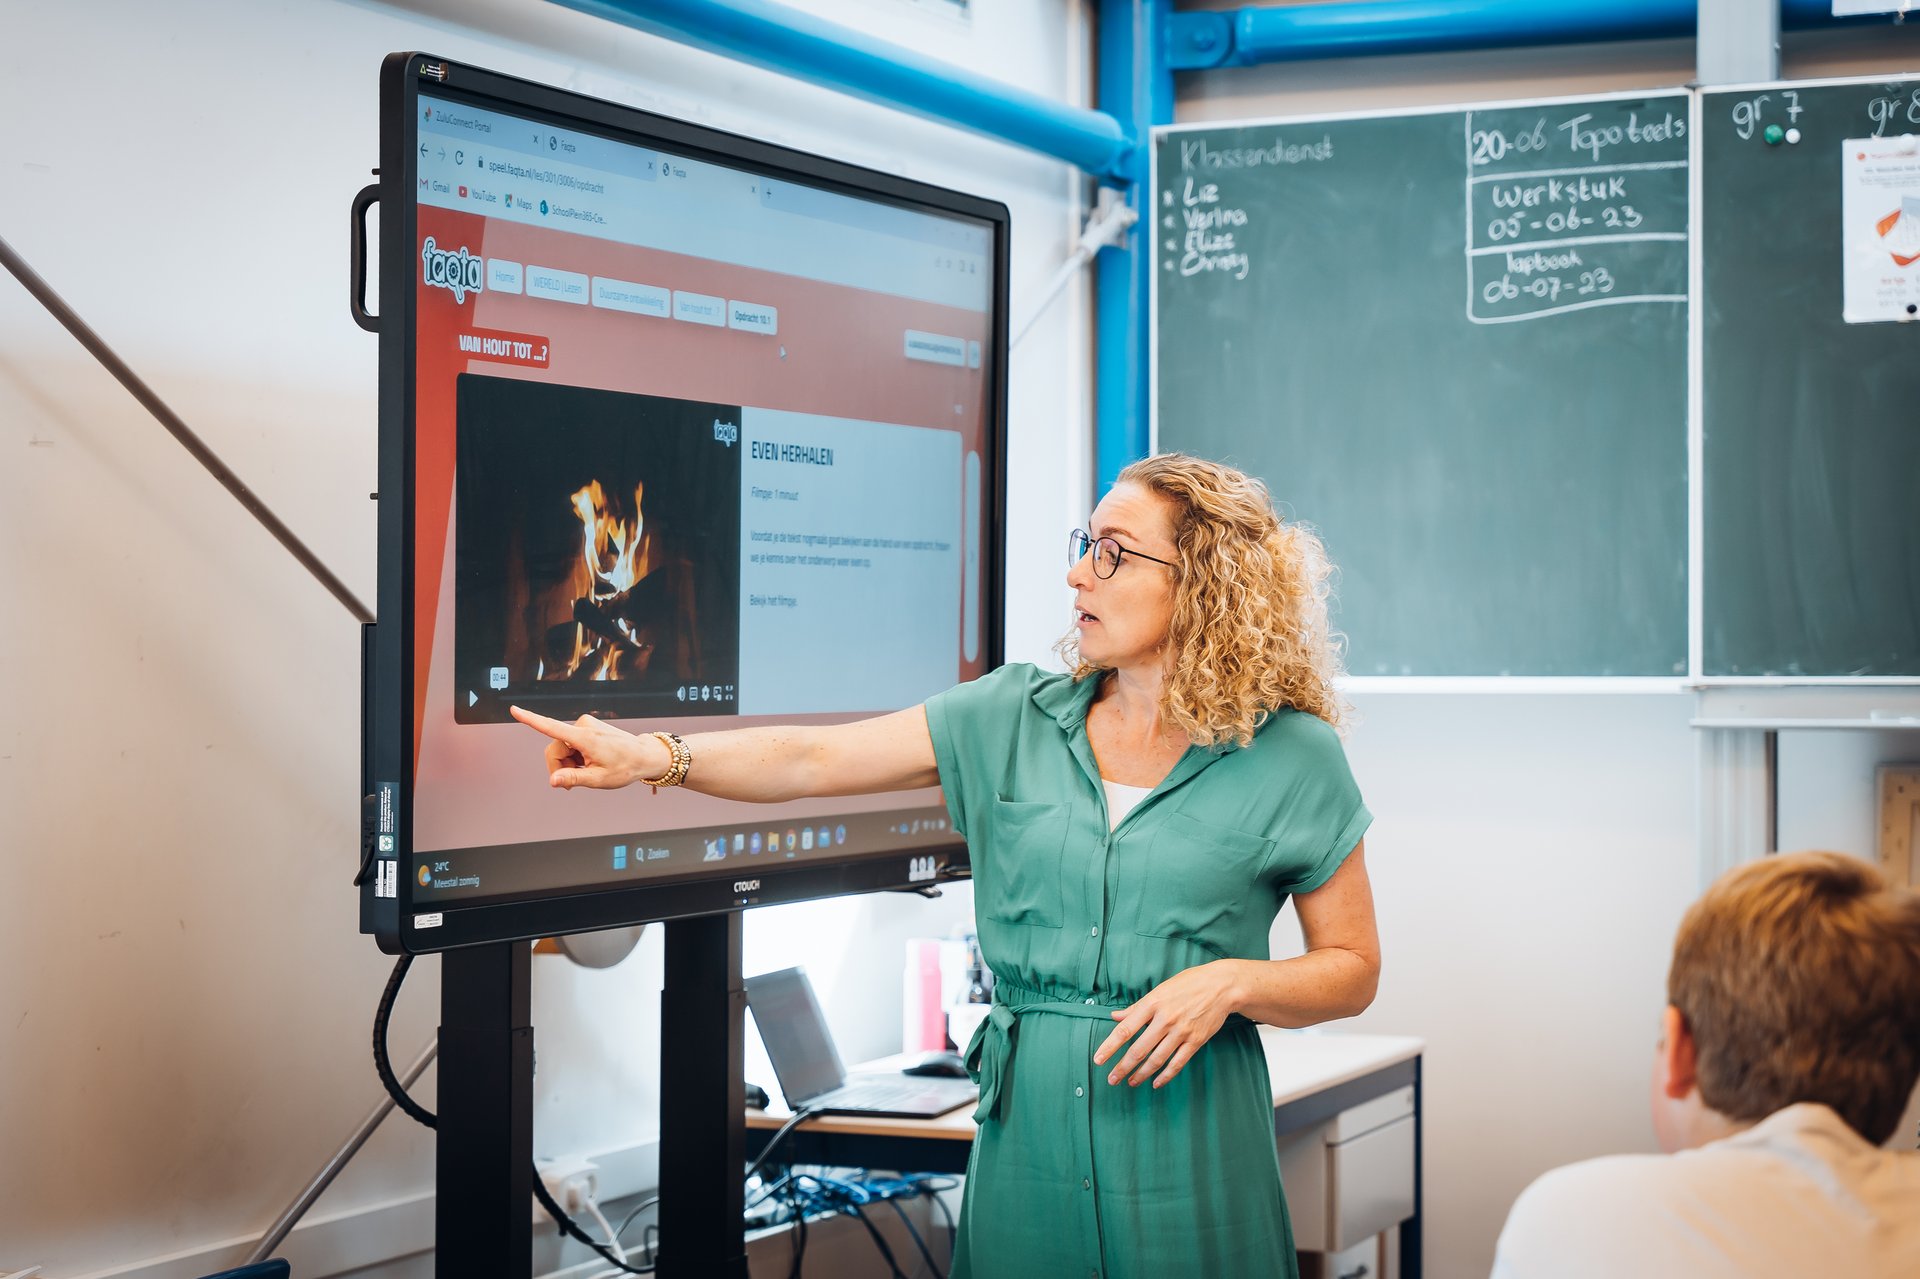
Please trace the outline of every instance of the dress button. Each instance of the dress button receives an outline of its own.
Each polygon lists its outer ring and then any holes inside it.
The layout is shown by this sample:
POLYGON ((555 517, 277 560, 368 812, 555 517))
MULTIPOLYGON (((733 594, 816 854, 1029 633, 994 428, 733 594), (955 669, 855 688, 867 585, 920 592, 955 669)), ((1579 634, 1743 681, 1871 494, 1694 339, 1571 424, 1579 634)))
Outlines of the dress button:
POLYGON ((1093 926, 1090 931, 1090 936, 1094 937, 1098 937, 1100 931, 1098 926, 1093 926))
POLYGON ((1089 1179, 1083 1179, 1083 1189, 1090 1189, 1091 1184, 1089 1179))
POLYGON ((1084 1088, 1077 1085, 1074 1091, 1076 1097, 1080 1097, 1084 1096, 1084 1088))
POLYGON ((1084 1000, 1085 1005, 1093 1005, 1095 1002, 1095 998, 1089 997, 1084 1000))

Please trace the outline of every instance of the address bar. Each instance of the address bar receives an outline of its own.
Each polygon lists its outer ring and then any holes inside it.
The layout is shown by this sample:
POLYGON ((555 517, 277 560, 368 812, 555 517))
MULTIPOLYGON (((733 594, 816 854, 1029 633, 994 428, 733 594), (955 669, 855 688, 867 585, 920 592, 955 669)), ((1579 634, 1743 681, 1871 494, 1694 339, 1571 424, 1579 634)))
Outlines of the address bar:
POLYGON ((607 189, 605 182, 555 167, 509 160, 489 159, 484 160, 482 175, 499 180, 528 181, 561 189, 573 193, 604 195, 607 189))

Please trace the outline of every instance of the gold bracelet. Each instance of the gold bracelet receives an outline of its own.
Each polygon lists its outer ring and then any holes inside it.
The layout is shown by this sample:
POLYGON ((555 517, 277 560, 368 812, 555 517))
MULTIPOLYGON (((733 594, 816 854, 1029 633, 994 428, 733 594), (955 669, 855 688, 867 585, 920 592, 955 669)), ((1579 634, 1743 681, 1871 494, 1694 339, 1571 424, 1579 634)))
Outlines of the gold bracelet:
POLYGON ((660 787, 672 787, 681 785, 689 772, 692 760, 691 751, 677 734, 657 731, 651 734, 669 748, 671 755, 671 762, 666 772, 656 779, 639 779, 656 793, 660 787))

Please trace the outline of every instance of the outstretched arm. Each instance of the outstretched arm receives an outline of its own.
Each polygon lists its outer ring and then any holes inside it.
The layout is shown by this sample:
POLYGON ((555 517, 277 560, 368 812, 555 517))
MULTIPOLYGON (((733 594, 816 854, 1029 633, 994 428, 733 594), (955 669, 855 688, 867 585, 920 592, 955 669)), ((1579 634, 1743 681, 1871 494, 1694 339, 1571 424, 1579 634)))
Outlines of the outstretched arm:
MULTIPOLYGON (((772 803, 806 796, 838 796, 920 788, 938 784, 937 765, 923 705, 849 724, 822 726, 771 726, 687 735, 683 739, 693 756, 684 787, 726 799, 772 803)), ((552 787, 613 789, 665 774, 672 761, 668 747, 650 733, 633 734, 587 716, 567 723, 513 707, 514 718, 548 736, 546 762, 552 787)))

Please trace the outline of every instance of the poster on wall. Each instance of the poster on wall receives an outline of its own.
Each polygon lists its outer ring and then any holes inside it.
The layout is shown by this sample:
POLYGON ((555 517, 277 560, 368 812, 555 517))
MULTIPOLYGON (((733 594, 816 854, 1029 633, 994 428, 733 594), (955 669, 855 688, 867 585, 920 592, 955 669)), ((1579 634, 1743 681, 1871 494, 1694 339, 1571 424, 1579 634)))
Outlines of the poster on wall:
POLYGON ((1842 191, 1844 318, 1848 324, 1920 320, 1920 139, 1910 136, 1843 140, 1842 191))

